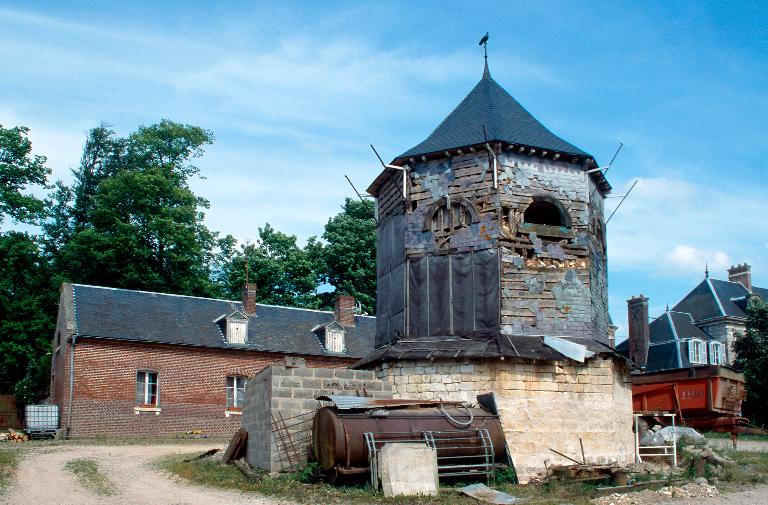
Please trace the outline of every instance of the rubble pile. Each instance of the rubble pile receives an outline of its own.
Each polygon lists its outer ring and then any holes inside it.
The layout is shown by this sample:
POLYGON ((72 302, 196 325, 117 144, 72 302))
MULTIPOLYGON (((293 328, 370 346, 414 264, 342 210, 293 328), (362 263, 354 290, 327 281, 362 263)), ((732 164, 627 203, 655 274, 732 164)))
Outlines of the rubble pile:
POLYGON ((719 492, 715 486, 710 485, 702 478, 700 482, 692 483, 681 486, 672 486, 664 487, 656 491, 648 490, 644 490, 639 492, 625 493, 615 493, 594 499, 592 503, 596 505, 651 505, 664 503, 671 498, 703 498, 719 495, 719 492))

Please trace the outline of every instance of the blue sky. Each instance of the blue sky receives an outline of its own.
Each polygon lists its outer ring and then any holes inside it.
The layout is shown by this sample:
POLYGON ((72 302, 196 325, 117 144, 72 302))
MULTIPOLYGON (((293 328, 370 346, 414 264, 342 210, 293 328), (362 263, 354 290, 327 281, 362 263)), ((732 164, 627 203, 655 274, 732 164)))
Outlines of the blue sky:
POLYGON ((198 164, 207 178, 193 182, 194 191, 212 201, 206 220, 210 228, 247 240, 256 239, 258 227, 267 222, 301 238, 321 234, 324 223, 352 193, 343 176, 347 173, 359 188, 367 187, 380 169, 367 144, 373 143, 388 160, 424 139, 480 79, 483 65, 479 37, 490 30, 489 57, 493 77, 555 133, 607 163, 620 141, 626 145, 608 176, 618 196, 637 178, 640 182, 608 227, 611 314, 625 335, 626 299, 641 292, 650 297, 654 316, 698 283, 708 262, 714 278, 725 278, 728 265, 748 261, 753 267, 753 283, 768 287, 768 182, 765 177, 768 147, 768 2, 323 2, 56 2, 4 2, 0 9, 0 125, 29 125, 35 150, 47 156, 55 178, 71 181, 69 169, 77 164, 87 130, 105 120, 122 134, 164 118, 211 128, 217 139, 198 164))

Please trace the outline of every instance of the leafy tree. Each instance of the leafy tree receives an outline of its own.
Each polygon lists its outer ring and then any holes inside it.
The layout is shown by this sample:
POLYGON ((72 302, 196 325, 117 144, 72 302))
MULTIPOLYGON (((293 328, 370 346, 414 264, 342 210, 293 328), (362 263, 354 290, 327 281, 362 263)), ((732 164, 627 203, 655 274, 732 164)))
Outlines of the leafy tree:
POLYGON ((70 281, 133 289, 142 289, 205 296, 218 294, 211 277, 217 236, 203 225, 204 211, 209 205, 208 201, 195 195, 188 186, 188 179, 199 172, 190 162, 203 154, 204 146, 214 140, 211 133, 198 127, 163 120, 158 124, 139 128, 126 139, 119 138, 104 124, 89 132, 80 166, 74 173, 76 181, 72 190, 59 186, 56 194, 55 215, 48 227, 50 243, 57 245, 56 262, 64 276, 70 281))
POLYGON ((319 281, 318 257, 311 253, 317 250, 317 243, 314 237, 310 238, 306 247, 302 249, 297 243, 297 236, 282 233, 268 224, 259 229, 259 240, 254 244, 243 244, 239 251, 234 252, 226 269, 223 280, 226 286, 226 291, 232 298, 240 298, 242 286, 246 283, 246 260, 248 265, 248 281, 257 283, 257 300, 262 303, 278 305, 311 308, 320 308, 321 302, 316 293, 319 281))
POLYGON ((747 397, 744 407, 744 414, 759 425, 768 425, 768 304, 756 296, 750 296, 747 308, 747 316, 746 333, 737 339, 734 346, 737 358, 736 366, 743 369, 746 382, 747 397))
POLYGON ((46 157, 37 155, 31 156, 32 143, 27 136, 29 131, 28 127, 20 126, 7 129, 0 125, 0 225, 3 221, 5 216, 9 216, 16 222, 33 222, 38 220, 44 213, 45 206, 42 200, 32 195, 23 192, 27 187, 36 185, 45 186, 50 169, 45 167, 46 157))
POLYGON ((368 200, 359 201, 346 198, 342 212, 330 219, 326 225, 323 237, 326 243, 323 252, 325 263, 325 280, 339 292, 352 295, 360 302, 366 312, 373 314, 375 310, 376 282, 376 225, 374 217, 374 203, 368 200))
MULTIPOLYGON (((38 240, 35 236, 17 231, 9 231, 0 234, 0 390, 9 391, 25 378, 27 393, 19 397, 22 402, 31 401, 47 386, 48 372, 45 364, 49 362, 51 337, 55 324, 55 312, 56 290, 51 290, 49 261, 41 252, 38 240)), ((7 129, 0 126, 0 224, 6 216, 19 223, 36 224, 45 214, 45 202, 26 191, 35 186, 45 188, 50 171, 45 165, 45 156, 31 156, 32 145, 28 137, 29 128, 21 126, 7 129)))
POLYGON ((55 309, 58 291, 50 285, 50 269, 35 238, 26 233, 12 231, 0 235, 0 381, 6 391, 14 384, 26 377, 33 392, 20 400, 31 401, 37 392, 44 391, 47 386, 49 365, 46 369, 51 349, 51 341, 55 326, 55 309), (46 370, 41 376, 40 370, 46 370))

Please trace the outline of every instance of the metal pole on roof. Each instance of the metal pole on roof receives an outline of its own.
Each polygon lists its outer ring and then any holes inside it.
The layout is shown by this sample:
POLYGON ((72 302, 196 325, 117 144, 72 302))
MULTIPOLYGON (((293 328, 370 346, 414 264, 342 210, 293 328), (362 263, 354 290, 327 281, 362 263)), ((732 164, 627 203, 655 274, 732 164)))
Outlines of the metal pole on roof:
POLYGON ((606 221, 606 226, 610 220, 625 200, 628 197, 632 190, 635 186, 639 180, 635 180, 634 182, 617 206, 606 221))
MULTIPOLYGON (((591 170, 604 170, 603 175, 605 175, 611 167, 616 158, 623 147, 623 143, 621 142, 608 165, 604 167, 600 167, 596 169, 591 170)), ((590 202, 594 194, 597 190, 597 185, 594 191, 590 195, 590 202)), ((587 171, 588 174, 592 171, 587 171)))

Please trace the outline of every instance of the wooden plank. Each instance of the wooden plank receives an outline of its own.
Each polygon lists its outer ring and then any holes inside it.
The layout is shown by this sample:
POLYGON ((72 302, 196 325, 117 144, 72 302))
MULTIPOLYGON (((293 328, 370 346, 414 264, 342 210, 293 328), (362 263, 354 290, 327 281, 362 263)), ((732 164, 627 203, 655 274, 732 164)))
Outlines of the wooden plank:
POLYGON ((234 460, 241 458, 245 453, 248 435, 247 431, 241 428, 233 436, 229 444, 222 457, 222 463, 227 464, 234 460))

